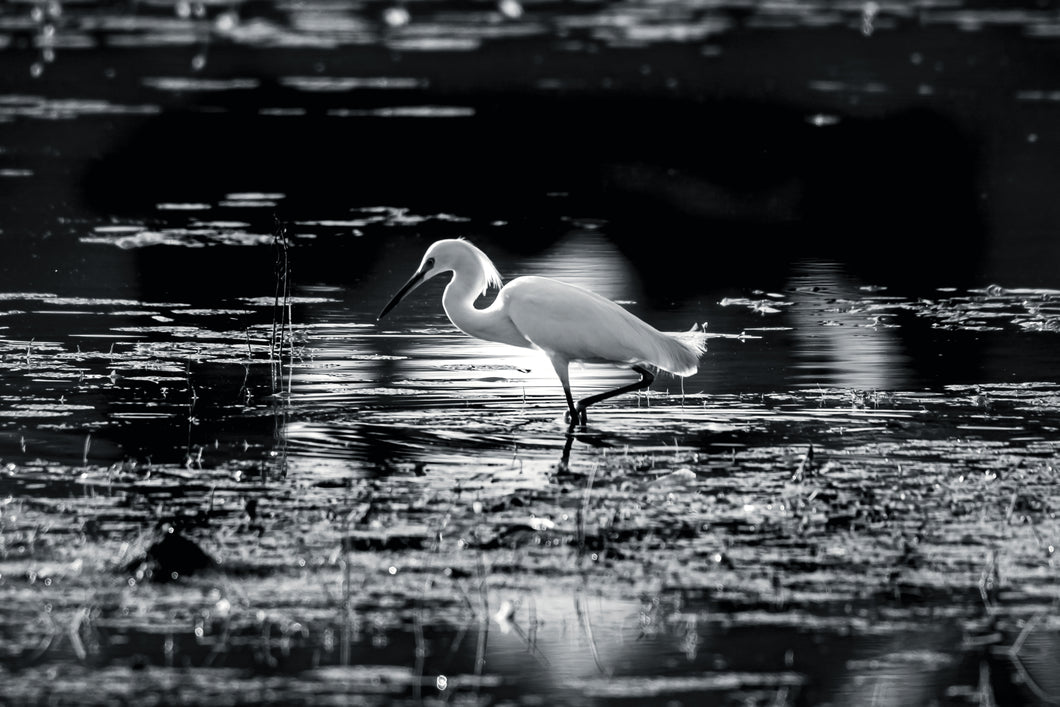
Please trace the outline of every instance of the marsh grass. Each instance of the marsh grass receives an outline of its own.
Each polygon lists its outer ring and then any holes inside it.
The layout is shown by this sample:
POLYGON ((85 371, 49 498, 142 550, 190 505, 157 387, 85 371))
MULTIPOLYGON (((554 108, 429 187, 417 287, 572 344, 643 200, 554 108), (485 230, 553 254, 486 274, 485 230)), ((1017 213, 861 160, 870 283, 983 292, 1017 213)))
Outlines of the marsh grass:
POLYGON ((272 326, 269 341, 269 361, 273 368, 272 373, 273 388, 276 393, 289 392, 293 365, 294 333, 293 324, 290 244, 287 234, 287 226, 277 219, 275 225, 273 244, 275 259, 274 271, 275 287, 272 309, 272 326), (284 353, 286 349, 287 355, 286 368, 287 372, 286 383, 284 379, 284 353))

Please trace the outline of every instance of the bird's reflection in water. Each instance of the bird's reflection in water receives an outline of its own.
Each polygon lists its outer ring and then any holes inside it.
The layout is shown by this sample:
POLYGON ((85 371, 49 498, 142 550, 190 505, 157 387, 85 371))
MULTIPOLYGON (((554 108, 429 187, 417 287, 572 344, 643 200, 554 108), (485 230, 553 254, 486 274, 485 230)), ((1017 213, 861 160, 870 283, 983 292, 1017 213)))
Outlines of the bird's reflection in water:
POLYGON ((564 436, 564 443, 559 461, 555 468, 561 473, 569 472, 571 456, 575 440, 582 445, 598 449, 606 449, 616 447, 618 443, 609 436, 599 432, 573 429, 568 429, 564 436))
POLYGON ((565 437, 565 441, 562 454, 559 462, 557 465, 557 469, 561 471, 567 471, 569 467, 569 460, 572 446, 575 436, 574 432, 568 431, 565 437))

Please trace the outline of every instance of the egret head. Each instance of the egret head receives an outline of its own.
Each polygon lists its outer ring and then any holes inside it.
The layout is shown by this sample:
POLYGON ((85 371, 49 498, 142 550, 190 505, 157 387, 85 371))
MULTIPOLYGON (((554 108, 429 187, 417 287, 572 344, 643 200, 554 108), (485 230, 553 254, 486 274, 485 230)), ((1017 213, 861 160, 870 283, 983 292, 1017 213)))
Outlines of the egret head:
POLYGON ((463 239, 445 239, 434 242, 426 251, 416 272, 385 306, 379 315, 378 320, 383 317, 411 292, 426 281, 437 275, 449 272, 455 272, 468 277, 476 277, 482 280, 481 286, 483 294, 492 286, 501 286, 501 277, 495 266, 483 252, 469 242, 463 239))

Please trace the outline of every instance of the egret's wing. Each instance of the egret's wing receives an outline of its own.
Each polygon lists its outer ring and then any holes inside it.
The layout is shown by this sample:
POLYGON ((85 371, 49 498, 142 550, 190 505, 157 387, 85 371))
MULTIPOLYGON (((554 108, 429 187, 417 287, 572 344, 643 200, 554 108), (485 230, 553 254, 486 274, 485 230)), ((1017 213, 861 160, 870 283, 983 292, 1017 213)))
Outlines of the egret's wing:
POLYGON ((512 281, 503 289, 508 315, 523 336, 545 351, 559 355, 571 361, 625 363, 647 363, 680 375, 690 375, 696 371, 700 351, 655 329, 612 301, 579 287, 547 278, 523 277, 512 281))

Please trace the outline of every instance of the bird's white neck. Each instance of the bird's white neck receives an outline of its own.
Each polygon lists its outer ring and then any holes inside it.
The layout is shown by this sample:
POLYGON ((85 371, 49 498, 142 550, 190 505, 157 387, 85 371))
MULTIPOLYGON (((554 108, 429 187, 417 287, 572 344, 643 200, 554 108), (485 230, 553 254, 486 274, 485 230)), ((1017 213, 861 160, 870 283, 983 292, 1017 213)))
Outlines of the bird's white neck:
POLYGON ((474 306, 475 301, 486 285, 486 278, 481 269, 477 268, 467 272, 455 272, 443 295, 443 307, 451 322, 464 333, 474 337, 521 347, 529 347, 533 345, 521 335, 504 312, 499 301, 500 297, 485 309, 479 309, 474 306))

